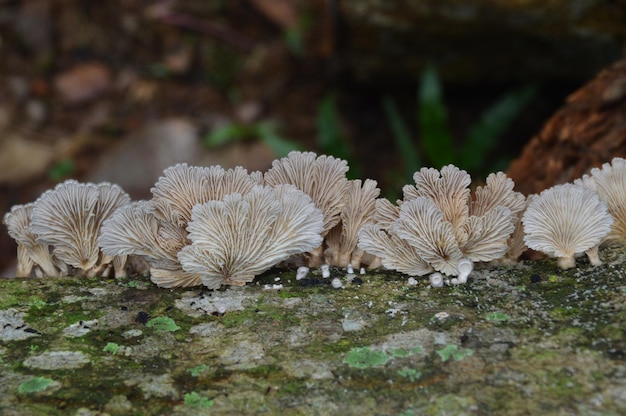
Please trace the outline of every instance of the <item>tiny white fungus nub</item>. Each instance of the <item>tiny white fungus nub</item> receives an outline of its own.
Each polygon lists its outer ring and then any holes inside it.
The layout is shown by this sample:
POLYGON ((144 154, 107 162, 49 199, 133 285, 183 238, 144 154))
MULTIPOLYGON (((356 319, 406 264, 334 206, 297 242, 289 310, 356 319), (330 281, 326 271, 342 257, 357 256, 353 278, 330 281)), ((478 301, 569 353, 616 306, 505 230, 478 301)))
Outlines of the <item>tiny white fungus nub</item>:
POLYGON ((473 270, 473 263, 471 260, 467 259, 461 259, 458 264, 457 266, 458 272, 458 283, 463 284, 467 282, 468 277, 473 270))
POLYGON ((439 273, 438 272, 430 275, 430 277, 431 287, 435 288, 439 288, 444 286, 443 276, 439 273))
POLYGON ((301 280, 305 278, 308 274, 310 269, 309 268, 305 266, 302 266, 297 269, 296 278, 296 280, 301 280))
POLYGON ((329 278, 330 276, 330 266, 327 264, 322 264, 320 267, 322 273, 322 277, 325 278, 329 278))
POLYGON ((333 278, 331 283, 333 288, 342 288, 343 286, 343 284, 339 278, 333 278))
POLYGON ((411 277, 410 277, 407 282, 407 285, 410 286, 416 286, 418 282, 415 278, 411 277))
POLYGON ((354 274, 354 270, 351 264, 348 264, 347 268, 346 269, 348 274, 354 274))

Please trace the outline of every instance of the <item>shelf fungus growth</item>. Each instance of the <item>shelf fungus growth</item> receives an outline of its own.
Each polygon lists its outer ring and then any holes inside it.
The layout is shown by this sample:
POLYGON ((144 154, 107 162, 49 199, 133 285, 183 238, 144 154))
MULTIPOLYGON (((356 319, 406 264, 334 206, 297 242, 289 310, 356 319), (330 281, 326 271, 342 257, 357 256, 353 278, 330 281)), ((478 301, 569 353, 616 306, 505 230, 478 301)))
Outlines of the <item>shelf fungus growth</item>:
POLYGON ((257 186, 250 193, 243 195, 236 193, 227 195, 221 200, 210 201, 194 206, 188 228, 191 244, 182 248, 178 255, 178 259, 185 271, 199 275, 203 284, 209 288, 214 289, 226 284, 240 286, 252 281, 255 276, 294 255, 309 251, 320 245, 322 241, 323 215, 314 205, 309 197, 301 191, 290 185, 280 185, 275 187, 257 186))
POLYGON ((528 247, 558 259, 557 264, 563 269, 575 267, 575 254, 586 253, 592 266, 601 264, 598 254, 598 246, 610 232, 613 219, 609 213, 606 204, 602 202, 596 193, 577 185, 571 184, 562 184, 545 190, 533 198, 522 218, 525 234, 524 240, 528 247))
POLYGON ((47 276, 72 275, 95 276, 109 274, 112 265, 116 276, 124 274, 125 257, 114 258, 101 252, 97 241, 102 223, 118 208, 129 203, 131 198, 118 186, 108 183, 80 183, 74 180, 68 180, 42 194, 32 205, 14 207, 5 217, 10 234, 15 238, 18 244, 18 273, 28 275, 34 263, 40 269, 35 269, 36 274, 42 273, 47 276))
POLYGON ((471 180, 467 172, 449 164, 440 170, 424 168, 414 174, 415 186, 409 185, 404 187, 404 198, 395 206, 385 200, 377 200, 376 207, 375 224, 364 226, 359 233, 359 247, 368 253, 381 257, 383 266, 414 276, 424 275, 435 271, 452 276, 461 276, 460 282, 466 281, 473 262, 486 262, 500 258, 507 253, 509 239, 515 228, 516 216, 524 207, 524 196, 514 191, 512 181, 502 173, 492 174, 487 179, 487 185, 476 190, 475 199, 471 199, 469 187, 471 180))
POLYGON ((12 207, 10 212, 6 213, 4 217, 3 222, 7 227, 9 235, 17 242, 17 254, 16 277, 29 277, 33 271, 38 277, 43 275, 53 277, 59 276, 63 274, 67 274, 67 268, 63 268, 63 264, 56 259, 51 252, 50 247, 46 244, 38 243, 36 235, 30 230, 30 217, 34 203, 20 205, 16 205, 12 207))
POLYGON ((604 163, 601 169, 597 168, 592 169, 590 175, 585 175, 574 183, 597 193, 600 199, 606 203, 609 212, 612 216, 615 219, 610 232, 605 238, 606 242, 626 241, 626 160, 622 158, 613 158, 610 164, 604 163))
MULTIPOLYGON (((346 175, 349 168, 346 161, 325 155, 318 156, 312 152, 304 152, 292 151, 285 157, 274 161, 271 168, 265 173, 264 178, 266 184, 272 186, 284 184, 290 184, 309 195, 316 207, 323 212, 323 229, 321 234, 324 238, 339 222, 341 218, 341 213, 345 203, 349 185, 346 175)), ((321 244, 308 252, 308 267, 318 267, 324 260, 324 248, 321 244)))

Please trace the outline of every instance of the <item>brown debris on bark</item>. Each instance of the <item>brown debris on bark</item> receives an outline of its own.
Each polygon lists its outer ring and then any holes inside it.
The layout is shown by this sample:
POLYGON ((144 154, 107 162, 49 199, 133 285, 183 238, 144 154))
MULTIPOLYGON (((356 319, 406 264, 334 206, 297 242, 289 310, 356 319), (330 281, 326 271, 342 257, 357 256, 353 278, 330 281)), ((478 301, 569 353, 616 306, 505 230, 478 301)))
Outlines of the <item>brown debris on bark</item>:
POLYGON ((512 162, 506 174, 516 182, 517 190, 525 194, 536 193, 554 185, 575 180, 591 169, 616 157, 626 157, 626 60, 621 60, 599 73, 596 77, 569 96, 564 106, 555 113, 546 123, 541 131, 531 139, 524 149, 520 157, 512 162))

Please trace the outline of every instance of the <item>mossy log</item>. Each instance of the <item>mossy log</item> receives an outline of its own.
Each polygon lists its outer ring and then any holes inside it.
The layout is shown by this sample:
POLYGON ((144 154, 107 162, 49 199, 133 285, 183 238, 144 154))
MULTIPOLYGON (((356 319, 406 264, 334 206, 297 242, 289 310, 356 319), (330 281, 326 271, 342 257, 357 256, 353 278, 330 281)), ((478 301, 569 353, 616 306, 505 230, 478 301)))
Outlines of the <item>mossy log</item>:
POLYGON ((155 287, 147 278, 115 279, 83 278, 0 279, 0 415, 81 415, 212 414, 324 415, 555 414, 621 414, 626 408, 626 283, 626 247, 601 249, 604 265, 592 267, 581 257, 576 268, 562 272, 553 259, 523 262, 515 266, 478 266, 466 285, 433 289, 425 277, 415 286, 407 285, 407 276, 381 271, 348 276, 342 270, 332 269, 333 276, 343 279, 343 288, 334 288, 315 271, 304 280, 296 281, 294 271, 270 271, 248 286, 211 291, 200 288, 168 290, 155 287))

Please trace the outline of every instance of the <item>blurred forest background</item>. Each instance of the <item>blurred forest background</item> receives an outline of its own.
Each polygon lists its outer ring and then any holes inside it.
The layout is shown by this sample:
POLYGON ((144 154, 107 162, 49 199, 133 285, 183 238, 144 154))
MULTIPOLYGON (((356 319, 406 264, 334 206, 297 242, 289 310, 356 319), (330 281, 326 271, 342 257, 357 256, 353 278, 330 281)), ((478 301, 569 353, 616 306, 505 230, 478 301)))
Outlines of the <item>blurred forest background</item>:
MULTIPOLYGON (((376 178, 384 195, 394 199, 418 168, 454 163, 469 171, 478 182, 491 171, 504 170, 572 92, 624 55, 626 38, 626 0, 402 0, 388 1, 366 0, 115 0, 103 2, 72 0, 0 0, 0 207, 3 214, 14 204, 32 201, 43 191, 68 178, 119 183, 134 199, 149 197, 149 190, 165 167, 180 162, 205 165, 243 166, 250 170, 268 170, 273 160, 296 148, 330 154, 349 160, 352 178, 376 178)), ((0 233, 0 273, 15 258, 15 245, 5 232, 0 233)))

